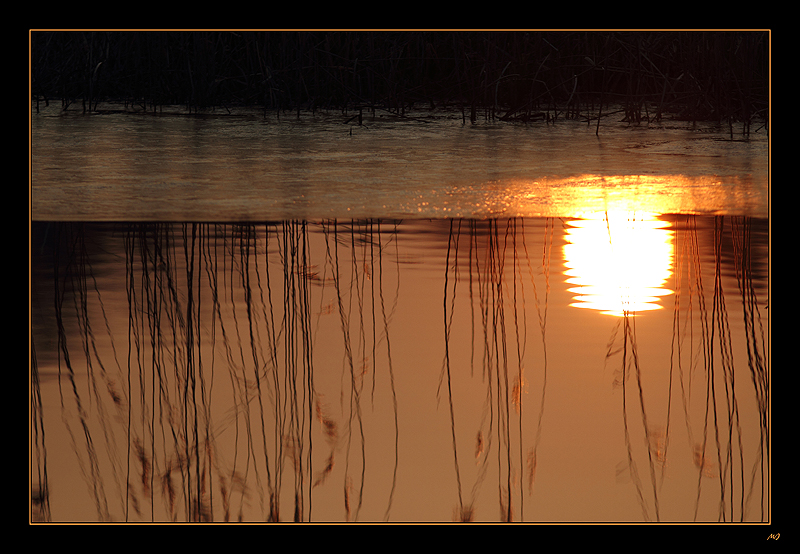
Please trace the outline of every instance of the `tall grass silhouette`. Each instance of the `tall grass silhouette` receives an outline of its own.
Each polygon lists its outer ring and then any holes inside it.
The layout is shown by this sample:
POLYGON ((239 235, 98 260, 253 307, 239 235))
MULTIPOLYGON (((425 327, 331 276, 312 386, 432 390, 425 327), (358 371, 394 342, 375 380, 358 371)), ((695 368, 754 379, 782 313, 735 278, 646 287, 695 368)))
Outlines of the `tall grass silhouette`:
POLYGON ((60 100, 63 109, 78 103, 84 112, 97 110, 98 101, 112 101, 138 111, 157 111, 175 104, 190 111, 246 105, 269 111, 299 113, 304 110, 384 110, 402 117, 412 106, 457 108, 474 124, 479 117, 509 121, 548 121, 583 118, 599 132, 600 120, 616 114, 633 123, 672 117, 685 120, 715 120, 748 134, 755 117, 766 124, 769 101, 770 31, 467 31, 445 32, 413 31, 156 31, 146 32, 92 31, 31 31, 31 107, 60 100))

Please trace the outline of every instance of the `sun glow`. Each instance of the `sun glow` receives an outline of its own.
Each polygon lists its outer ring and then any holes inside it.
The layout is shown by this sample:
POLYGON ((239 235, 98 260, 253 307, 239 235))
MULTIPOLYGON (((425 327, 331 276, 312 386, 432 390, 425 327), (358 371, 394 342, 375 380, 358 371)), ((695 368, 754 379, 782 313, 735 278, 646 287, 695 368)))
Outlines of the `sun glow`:
POLYGON ((569 221, 564 252, 567 280, 570 285, 569 291, 575 295, 571 306, 598 310, 605 314, 618 316, 631 315, 643 311, 661 309, 660 298, 673 292, 664 286, 672 273, 673 250, 672 233, 669 223, 658 219, 656 214, 619 211, 587 214, 582 218, 569 221))

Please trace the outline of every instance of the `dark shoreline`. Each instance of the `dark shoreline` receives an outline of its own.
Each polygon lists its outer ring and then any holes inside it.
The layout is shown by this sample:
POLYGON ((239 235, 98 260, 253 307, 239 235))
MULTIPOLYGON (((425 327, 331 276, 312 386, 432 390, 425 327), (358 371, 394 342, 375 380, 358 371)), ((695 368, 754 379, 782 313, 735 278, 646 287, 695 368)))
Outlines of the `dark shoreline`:
POLYGON ((383 110, 402 115, 411 108, 460 109, 466 119, 490 118, 505 121, 539 121, 557 117, 574 118, 590 113, 599 121, 610 104, 622 106, 624 118, 631 122, 662 120, 738 122, 748 128, 752 120, 767 120, 769 105, 769 70, 770 32, 764 31, 323 31, 31 31, 31 90, 34 107, 59 101, 64 109, 94 112, 100 102, 110 101, 152 112, 166 105, 183 105, 188 112, 230 107, 256 107, 279 112, 326 110, 383 110))

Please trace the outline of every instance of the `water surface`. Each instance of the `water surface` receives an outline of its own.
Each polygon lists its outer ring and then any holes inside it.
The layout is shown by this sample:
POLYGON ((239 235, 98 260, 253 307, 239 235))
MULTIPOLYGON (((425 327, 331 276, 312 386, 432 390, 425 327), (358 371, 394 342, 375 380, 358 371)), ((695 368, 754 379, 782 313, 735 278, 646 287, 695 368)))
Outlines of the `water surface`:
POLYGON ((761 136, 731 141, 727 129, 678 125, 594 128, 573 120, 533 125, 463 124, 459 116, 365 117, 365 126, 347 127, 338 113, 286 119, 249 113, 200 116, 109 114, 85 116, 47 113, 32 116, 32 394, 31 456, 32 518, 54 521, 301 521, 769 522, 769 361, 767 141, 761 136))
POLYGON ((42 220, 255 221, 275 219, 543 216, 554 217, 615 207, 661 213, 735 213, 767 217, 768 139, 764 133, 752 133, 746 142, 725 127, 669 123, 645 126, 611 123, 599 129, 576 120, 561 120, 553 124, 463 123, 459 115, 367 116, 362 126, 345 125, 346 117, 337 113, 278 118, 257 113, 193 115, 115 113, 63 116, 55 109, 32 117, 32 216, 42 220))

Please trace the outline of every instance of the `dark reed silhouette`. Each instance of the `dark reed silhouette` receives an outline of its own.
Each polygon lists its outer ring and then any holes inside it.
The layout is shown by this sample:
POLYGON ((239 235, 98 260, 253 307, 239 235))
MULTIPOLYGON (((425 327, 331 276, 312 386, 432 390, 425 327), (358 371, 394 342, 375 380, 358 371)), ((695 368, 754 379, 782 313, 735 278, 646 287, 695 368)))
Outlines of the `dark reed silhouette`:
POLYGON ((126 109, 156 111, 168 106, 184 106, 187 111, 254 105, 278 113, 320 109, 345 111, 386 110, 401 116, 411 107, 460 109, 465 120, 539 121, 582 117, 599 129, 601 119, 615 114, 632 123, 670 118, 693 121, 710 120, 741 125, 742 132, 748 135, 753 121, 766 121, 769 107, 769 31, 515 31, 511 32, 333 31, 287 32, 223 31, 31 31, 31 86, 34 106, 59 100, 65 110, 78 101, 83 112, 95 111, 102 100, 124 104, 126 109))

